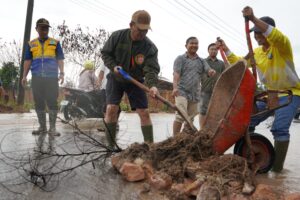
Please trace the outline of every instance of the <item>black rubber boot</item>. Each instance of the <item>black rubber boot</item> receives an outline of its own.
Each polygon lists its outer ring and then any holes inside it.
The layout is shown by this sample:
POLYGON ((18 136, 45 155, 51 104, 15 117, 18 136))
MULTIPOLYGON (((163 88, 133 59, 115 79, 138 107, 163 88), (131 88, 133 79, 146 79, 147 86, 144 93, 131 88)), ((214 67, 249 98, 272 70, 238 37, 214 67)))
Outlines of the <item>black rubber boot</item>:
POLYGON ((289 143, 289 141, 275 141, 274 150, 275 148, 275 160, 273 166, 272 171, 277 172, 281 172, 283 168, 284 164, 284 163, 288 149, 289 143))
POLYGON ((46 121, 46 115, 45 111, 36 111, 38 119, 39 127, 37 130, 33 130, 32 133, 33 135, 37 135, 42 134, 47 132, 46 121))
POLYGON ((151 125, 147 125, 145 126, 141 126, 142 131, 145 143, 146 142, 153 143, 153 126, 151 125))
POLYGON ((109 148, 113 149, 115 147, 116 143, 116 131, 117 123, 106 123, 105 134, 106 134, 106 138, 108 142, 109 148))
POLYGON ((57 111, 55 110, 49 110, 49 121, 50 127, 48 133, 51 136, 60 136, 60 133, 56 131, 56 127, 57 111))

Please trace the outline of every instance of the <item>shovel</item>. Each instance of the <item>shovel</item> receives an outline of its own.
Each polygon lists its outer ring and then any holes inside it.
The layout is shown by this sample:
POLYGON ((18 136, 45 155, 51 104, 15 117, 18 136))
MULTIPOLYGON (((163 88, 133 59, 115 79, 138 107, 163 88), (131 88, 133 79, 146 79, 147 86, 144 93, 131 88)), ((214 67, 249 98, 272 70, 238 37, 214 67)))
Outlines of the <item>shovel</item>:
MULTIPOLYGON (((196 132, 198 131, 196 127, 194 126, 192 121, 190 119, 186 112, 177 107, 176 105, 170 102, 158 94, 154 97, 166 105, 170 107, 174 110, 178 112, 178 113, 187 123, 194 132, 196 132)), ((132 77, 126 72, 121 68, 118 68, 118 72, 121 74, 123 78, 129 81, 143 90, 148 93, 150 92, 150 89, 148 87, 141 83, 136 80, 132 77)))

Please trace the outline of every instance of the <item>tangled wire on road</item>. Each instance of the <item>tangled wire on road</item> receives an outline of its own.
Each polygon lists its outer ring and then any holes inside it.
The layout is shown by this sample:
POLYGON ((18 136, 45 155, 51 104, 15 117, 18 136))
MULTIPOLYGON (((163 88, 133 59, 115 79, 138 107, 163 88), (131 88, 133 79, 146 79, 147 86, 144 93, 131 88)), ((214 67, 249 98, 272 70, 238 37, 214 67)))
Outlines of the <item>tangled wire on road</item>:
POLYGON ((118 151, 123 159, 131 162, 137 158, 141 158, 150 162, 155 170, 162 173, 167 174, 171 177, 174 183, 182 183, 187 178, 206 182, 215 187, 223 194, 234 192, 240 193, 245 182, 253 183, 253 176, 250 171, 246 162, 243 158, 233 155, 214 155, 211 145, 211 135, 200 132, 196 134, 183 133, 179 135, 158 143, 150 144, 145 143, 139 144, 135 143, 123 151, 117 145, 117 149, 110 149, 98 134, 87 133, 79 129, 76 123, 68 125, 73 126, 73 132, 76 131, 76 134, 66 134, 56 141, 53 137, 48 136, 48 142, 45 141, 46 134, 39 135, 35 144, 26 150, 8 151, 7 142, 11 133, 3 137, 0 144, 1 152, 0 158, 3 166, 0 175, 8 173, 13 175, 9 179, 1 180, 3 176, 0 176, 0 184, 9 191, 19 194, 23 191, 20 187, 30 182, 44 191, 52 191, 57 188, 62 179, 72 175, 76 169, 90 165, 95 168, 95 164, 104 162, 118 151))
POLYGON ((52 136, 46 134, 42 134, 37 137, 35 142, 29 142, 29 144, 19 143, 22 141, 15 141, 19 139, 16 132, 9 133, 2 137, 0 145, 1 154, 0 155, 1 166, 0 177, 0 185, 7 190, 16 194, 24 194, 22 186, 26 187, 30 182, 44 191, 52 191, 57 188, 62 179, 71 175, 74 170, 90 164, 94 169, 96 164, 101 164, 106 162, 106 160, 114 154, 122 150, 118 147, 112 150, 105 144, 104 139, 101 135, 82 131, 74 121, 73 123, 67 122, 73 128, 72 133, 64 135, 57 140, 52 136), (21 148, 25 145, 27 148, 21 148), (49 141, 45 141, 47 137, 49 141))

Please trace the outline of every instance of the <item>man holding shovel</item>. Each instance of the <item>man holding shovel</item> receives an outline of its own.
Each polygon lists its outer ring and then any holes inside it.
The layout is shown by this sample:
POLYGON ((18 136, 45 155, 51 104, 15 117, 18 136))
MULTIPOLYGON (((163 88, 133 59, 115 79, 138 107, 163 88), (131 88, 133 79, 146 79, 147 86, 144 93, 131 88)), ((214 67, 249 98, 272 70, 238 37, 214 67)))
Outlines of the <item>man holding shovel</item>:
POLYGON ((118 70, 121 68, 134 78, 140 82, 144 82, 150 89, 150 95, 153 97, 159 93, 156 85, 158 81, 158 74, 160 70, 157 57, 158 50, 149 38, 146 37, 148 30, 151 29, 150 24, 151 18, 148 12, 144 10, 140 10, 133 13, 129 29, 125 29, 114 32, 106 42, 101 52, 104 63, 110 70, 110 72, 107 77, 106 95, 107 105, 105 119, 106 127, 106 136, 110 146, 112 149, 115 145, 117 119, 120 102, 124 92, 127 94, 132 110, 136 110, 141 120, 141 127, 144 139, 147 142, 153 142, 153 129, 152 124, 148 110, 148 103, 146 93, 140 88, 121 77, 118 70))
MULTIPOLYGON (((275 21, 270 17, 265 17, 257 18, 254 14, 252 8, 247 6, 243 10, 243 16, 253 22, 255 26, 250 30, 254 32, 255 41, 256 40, 260 46, 254 50, 254 56, 256 63, 259 77, 261 81, 268 89, 277 90, 290 90, 293 92, 292 101, 290 104, 275 111, 274 120, 271 129, 275 142, 274 143, 275 152, 276 156, 272 170, 279 173, 283 168, 284 163, 288 148, 290 138, 289 129, 292 121, 300 104, 300 81, 296 72, 293 60, 293 54, 291 44, 287 36, 286 36, 275 27, 275 21)), ((251 118, 251 121, 249 127, 249 131, 253 131, 258 124, 266 119, 274 113, 269 113, 264 115, 251 118)), ((240 58, 231 52, 224 42, 219 40, 217 44, 223 48, 226 53, 229 62, 234 63, 240 58)), ((279 96, 279 105, 287 101, 288 96, 279 96)), ((259 110, 263 109, 267 106, 262 102, 258 102, 257 106, 259 110)))

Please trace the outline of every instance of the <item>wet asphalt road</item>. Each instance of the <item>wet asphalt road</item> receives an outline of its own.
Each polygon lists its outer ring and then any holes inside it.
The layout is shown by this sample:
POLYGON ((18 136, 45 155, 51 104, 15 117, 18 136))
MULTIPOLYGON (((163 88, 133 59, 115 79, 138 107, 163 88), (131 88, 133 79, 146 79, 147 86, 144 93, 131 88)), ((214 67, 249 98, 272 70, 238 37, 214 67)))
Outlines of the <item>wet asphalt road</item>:
MULTIPOLYGON (((122 178, 110 167, 109 161, 105 166, 97 162, 94 168, 91 163, 77 169, 64 178, 57 182, 58 186, 52 192, 46 192, 27 182, 20 176, 24 174, 18 162, 24 158, 24 155, 34 157, 34 151, 42 143, 46 149, 52 146, 72 152, 78 150, 78 146, 85 144, 76 139, 78 135, 70 125, 58 122, 57 129, 63 134, 59 137, 52 139, 47 136, 43 138, 41 143, 41 138, 32 135, 31 131, 38 126, 35 113, 26 113, 24 114, 0 114, 0 138, 1 142, 0 167, 0 193, 0 200, 17 199, 47 200, 68 199, 89 200, 98 199, 102 200, 111 199, 140 199, 139 190, 142 186, 139 184, 130 183, 124 184, 122 178)), ((300 123, 293 123, 291 130, 291 141, 284 171, 278 175, 270 172, 266 174, 257 176, 259 182, 266 183, 284 188, 288 191, 293 192, 299 192, 300 188, 299 184, 300 180, 300 151, 299 147, 300 135, 300 123)), ((134 142, 142 142, 143 138, 141 133, 138 115, 134 113, 122 113, 120 117, 120 130, 117 137, 119 145, 124 148, 134 142)), ((172 136, 172 126, 174 114, 157 113, 159 114, 151 114, 154 127, 154 141, 158 142, 172 136)), ((78 122, 79 127, 86 133, 104 142, 104 133, 96 130, 101 126, 101 121, 96 119, 90 119, 84 121, 78 122)), ((267 129, 272 120, 268 120, 257 128, 257 132, 261 133, 273 142, 272 136, 267 129)), ((153 199, 155 194, 149 194, 147 195, 142 195, 143 199, 153 199)), ((164 199, 158 194, 155 199, 164 199)), ((231 147, 226 153, 232 153, 231 147)), ((195 126, 199 127, 197 122, 196 118, 195 126)))

